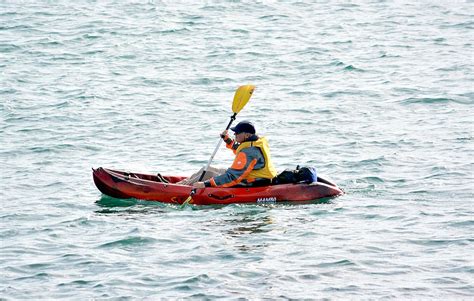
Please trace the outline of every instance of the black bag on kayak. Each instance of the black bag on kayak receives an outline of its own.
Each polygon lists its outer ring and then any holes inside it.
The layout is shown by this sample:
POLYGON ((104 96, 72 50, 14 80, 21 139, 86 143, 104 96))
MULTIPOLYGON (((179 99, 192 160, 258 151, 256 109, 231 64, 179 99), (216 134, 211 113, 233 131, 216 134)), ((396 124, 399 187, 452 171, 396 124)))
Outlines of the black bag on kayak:
POLYGON ((296 176, 297 183, 304 183, 309 184, 315 182, 317 182, 317 173, 315 168, 313 167, 303 167, 296 170, 297 171, 296 176))
POLYGON ((295 170, 287 169, 279 174, 274 178, 272 183, 275 185, 281 184, 300 183, 305 183, 309 184, 310 183, 317 182, 317 175, 315 167, 299 167, 299 164, 295 170))
POLYGON ((285 184, 296 183, 296 175, 295 170, 286 169, 275 177, 272 182, 275 185, 281 184, 285 184))

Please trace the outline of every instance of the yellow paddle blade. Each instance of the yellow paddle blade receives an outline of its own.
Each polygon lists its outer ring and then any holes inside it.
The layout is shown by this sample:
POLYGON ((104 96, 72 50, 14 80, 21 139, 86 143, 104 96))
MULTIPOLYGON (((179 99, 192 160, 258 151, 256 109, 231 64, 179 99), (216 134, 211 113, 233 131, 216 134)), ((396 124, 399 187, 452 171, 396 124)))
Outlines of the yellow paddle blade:
POLYGON ((254 85, 243 85, 245 86, 240 86, 236 91, 234 97, 232 105, 232 111, 236 114, 240 112, 248 102, 254 91, 255 87, 254 85))
POLYGON ((183 207, 189 204, 192 204, 193 201, 192 196, 190 196, 183 202, 184 203, 180 206, 183 207))

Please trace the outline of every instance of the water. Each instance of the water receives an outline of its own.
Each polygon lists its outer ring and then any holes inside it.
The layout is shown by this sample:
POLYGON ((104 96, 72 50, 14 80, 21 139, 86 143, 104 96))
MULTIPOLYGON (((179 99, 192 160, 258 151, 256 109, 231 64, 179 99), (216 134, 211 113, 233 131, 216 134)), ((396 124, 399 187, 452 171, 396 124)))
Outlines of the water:
MULTIPOLYGON (((192 298, 201 299, 472 299, 474 294, 473 239, 474 154, 473 139, 473 7, 471 2, 379 2, 355 3, 251 1, 145 2, 57 2, 1 1, 0 6, 0 158, 2 167, 0 223, 0 299, 124 299, 192 298), (319 172, 334 179, 348 194, 331 200, 295 205, 259 205, 183 208, 134 200, 120 201, 102 196, 93 185, 90 168, 101 166, 139 172, 189 174, 204 166, 228 120, 233 93, 239 84, 257 84, 256 92, 237 120, 252 119, 258 131, 270 140, 275 165, 281 170, 298 164, 316 166, 319 172)), ((213 165, 225 167, 231 163, 232 155, 221 149, 213 165)))

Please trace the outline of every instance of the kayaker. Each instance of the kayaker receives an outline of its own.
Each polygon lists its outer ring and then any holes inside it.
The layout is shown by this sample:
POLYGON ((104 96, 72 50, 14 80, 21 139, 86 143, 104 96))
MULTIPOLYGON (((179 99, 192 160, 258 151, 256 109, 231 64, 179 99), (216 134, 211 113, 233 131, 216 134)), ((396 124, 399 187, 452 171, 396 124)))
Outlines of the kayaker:
POLYGON ((214 176, 203 182, 197 182, 193 183, 193 187, 197 188, 212 187, 231 187, 240 184, 251 186, 262 186, 271 184, 271 180, 278 174, 272 163, 267 138, 256 136, 256 131, 254 125, 248 121, 241 121, 236 126, 231 128, 235 136, 235 140, 230 138, 227 131, 224 131, 221 136, 226 144, 227 148, 232 150, 236 156, 232 165, 224 173, 214 176))

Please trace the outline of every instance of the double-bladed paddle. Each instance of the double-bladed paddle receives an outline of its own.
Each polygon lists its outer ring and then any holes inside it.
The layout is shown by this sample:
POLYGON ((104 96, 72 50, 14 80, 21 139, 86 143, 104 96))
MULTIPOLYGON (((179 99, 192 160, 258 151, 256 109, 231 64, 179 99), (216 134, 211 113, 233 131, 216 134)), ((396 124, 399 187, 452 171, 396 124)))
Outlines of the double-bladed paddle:
MULTIPOLYGON (((254 85, 243 85, 238 88, 235 93, 232 105, 233 114, 230 118, 230 120, 225 130, 227 131, 230 127, 235 119, 237 114, 242 110, 249 101, 254 91, 255 87, 254 85)), ((203 171, 199 179, 200 182, 204 177, 210 165, 222 142, 222 139, 220 139, 215 149, 203 171)), ((189 197, 183 202, 182 207, 190 203, 195 192, 195 189, 193 189, 189 197)))

